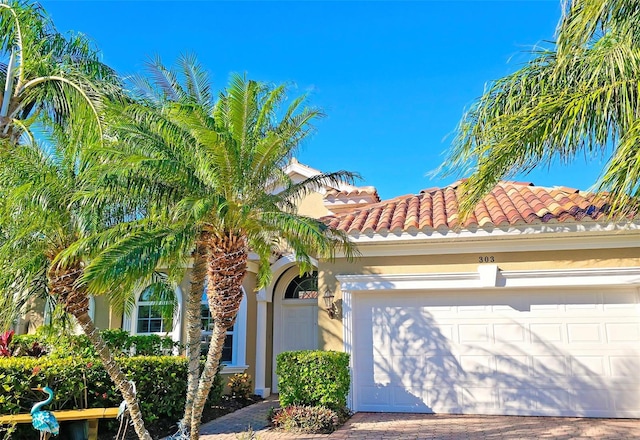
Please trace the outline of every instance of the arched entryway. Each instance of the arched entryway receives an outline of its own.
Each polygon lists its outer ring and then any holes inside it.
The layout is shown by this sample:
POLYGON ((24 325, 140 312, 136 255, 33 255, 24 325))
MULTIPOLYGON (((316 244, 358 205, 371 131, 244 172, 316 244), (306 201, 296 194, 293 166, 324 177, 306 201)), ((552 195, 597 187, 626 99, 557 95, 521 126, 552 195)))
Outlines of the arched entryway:
POLYGON ((282 274, 275 285, 273 301, 274 317, 273 325, 274 333, 273 358, 273 373, 272 390, 277 392, 276 358, 279 353, 284 351, 314 349, 318 348, 318 301, 317 272, 300 275, 299 268, 294 266, 282 274))

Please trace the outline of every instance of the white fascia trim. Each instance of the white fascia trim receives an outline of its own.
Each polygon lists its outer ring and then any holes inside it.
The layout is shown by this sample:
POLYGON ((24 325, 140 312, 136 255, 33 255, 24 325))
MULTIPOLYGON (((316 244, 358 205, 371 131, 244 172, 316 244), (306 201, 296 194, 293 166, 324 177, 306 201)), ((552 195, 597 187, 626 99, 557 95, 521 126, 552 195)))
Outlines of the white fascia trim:
POLYGON ((232 374, 243 373, 250 367, 247 365, 232 365, 220 364, 223 366, 220 372, 220 374, 232 374))
POLYGON ((495 265, 478 265, 478 272, 427 273, 415 274, 385 274, 373 275, 369 274, 337 275, 337 279, 341 285, 341 290, 349 292, 389 290, 445 290, 452 289, 459 290, 497 288, 518 288, 588 286, 606 285, 611 286, 621 286, 640 285, 640 267, 576 269, 552 270, 500 271, 495 265))
MULTIPOLYGON (((300 175, 306 179, 322 174, 321 171, 300 163, 296 161, 297 162, 291 162, 283 169, 284 173, 291 177, 296 174, 300 175)), ((337 186, 329 185, 326 187, 342 191, 352 191, 357 189, 357 187, 343 182, 339 182, 337 186)), ((277 193, 282 190, 280 188, 273 192, 277 193)), ((319 191, 323 194, 324 194, 324 191, 319 191)))
POLYGON ((351 235, 351 241, 357 245, 362 256, 394 256, 499 252, 535 251, 578 249, 594 249, 640 247, 640 222, 627 223, 557 224, 487 230, 481 229, 474 231, 419 231, 399 233, 369 234, 361 234, 351 235))

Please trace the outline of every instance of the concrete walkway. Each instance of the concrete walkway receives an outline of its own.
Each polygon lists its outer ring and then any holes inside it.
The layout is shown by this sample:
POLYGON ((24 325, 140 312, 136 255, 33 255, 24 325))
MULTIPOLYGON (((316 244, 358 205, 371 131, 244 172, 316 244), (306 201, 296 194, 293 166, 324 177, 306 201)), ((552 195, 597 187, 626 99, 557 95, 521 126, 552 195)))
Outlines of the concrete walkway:
POLYGON ((640 419, 598 419, 574 418, 497 416, 445 415, 371 413, 357 413, 342 428, 330 435, 317 435, 289 434, 268 430, 266 418, 270 408, 278 406, 277 398, 273 396, 264 401, 244 408, 203 425, 201 432, 203 440, 238 440, 250 425, 257 434, 256 440, 306 440, 316 439, 339 440, 346 439, 369 440, 468 440, 541 439, 565 439, 586 438, 611 440, 640 438, 640 419))

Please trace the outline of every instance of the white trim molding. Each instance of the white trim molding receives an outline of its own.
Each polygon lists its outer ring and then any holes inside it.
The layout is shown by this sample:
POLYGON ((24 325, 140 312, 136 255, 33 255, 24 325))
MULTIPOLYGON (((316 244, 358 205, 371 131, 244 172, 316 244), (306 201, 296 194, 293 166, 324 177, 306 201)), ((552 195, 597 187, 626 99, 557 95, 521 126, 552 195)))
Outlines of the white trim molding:
POLYGON ((266 291, 263 287, 256 295, 257 304, 256 319, 256 351, 254 393, 264 398, 270 395, 270 388, 266 388, 266 374, 267 352, 267 305, 271 298, 267 298, 266 291))
POLYGON ((355 370, 354 348, 353 339, 354 335, 352 330, 353 326, 353 308, 352 295, 350 291, 342 291, 342 298, 343 349, 349 356, 350 382, 349 392, 347 398, 347 405, 349 409, 353 410, 355 407, 353 387, 354 379, 353 373, 355 370))
POLYGON ((640 285, 640 267, 536 270, 510 271, 502 271, 495 265, 479 265, 476 272, 427 273, 409 274, 345 274, 336 276, 343 292, 387 290, 419 290, 456 289, 519 288, 604 285, 619 286, 640 285))
MULTIPOLYGON (((182 318, 182 299, 183 297, 181 288, 177 285, 174 290, 176 298, 176 309, 174 312, 171 331, 168 331, 160 333, 154 333, 162 336, 169 336, 174 342, 181 342, 182 318)), ((136 293, 136 299, 134 307, 131 309, 130 313, 125 313, 123 317, 122 329, 128 331, 131 335, 146 334, 151 334, 149 333, 137 333, 138 309, 140 296, 146 288, 136 293)))
POLYGON ((222 374, 232 374, 243 373, 250 367, 247 365, 239 365, 221 364, 222 368, 220 372, 222 374))
POLYGON ((602 249, 640 247, 640 220, 626 223, 603 223, 593 222, 571 223, 543 223, 535 225, 522 225, 506 227, 478 228, 471 230, 452 231, 445 228, 393 232, 389 231, 352 233, 349 238, 358 245, 361 256, 401 256, 479 253, 488 252, 549 251, 553 250, 602 249))

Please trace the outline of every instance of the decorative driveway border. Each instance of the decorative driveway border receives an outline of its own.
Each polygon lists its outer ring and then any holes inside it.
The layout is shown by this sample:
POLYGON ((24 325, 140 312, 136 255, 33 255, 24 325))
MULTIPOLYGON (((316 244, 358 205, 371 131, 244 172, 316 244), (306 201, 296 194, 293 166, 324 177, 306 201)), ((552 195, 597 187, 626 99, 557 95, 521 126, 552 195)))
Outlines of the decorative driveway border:
POLYGON ((266 418, 271 407, 278 406, 277 398, 272 396, 264 401, 239 410, 203 425, 201 432, 201 440, 236 440, 250 425, 257 435, 256 440, 306 440, 317 439, 340 440, 344 439, 365 440, 490 440, 517 439, 564 439, 587 438, 608 440, 635 439, 640 438, 640 419, 615 419, 497 416, 404 414, 380 413, 357 413, 342 428, 330 435, 289 434, 268 430, 266 418))

